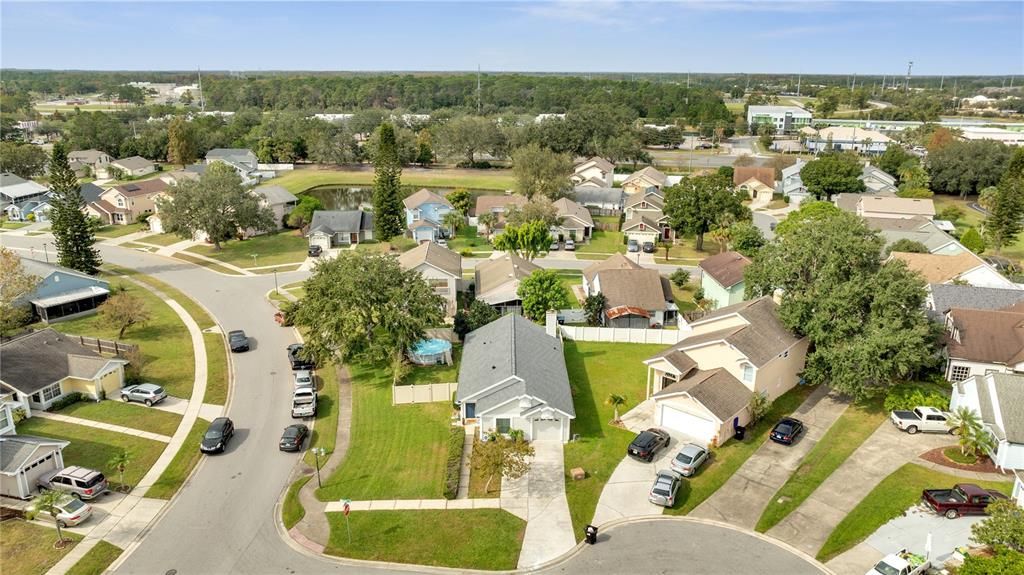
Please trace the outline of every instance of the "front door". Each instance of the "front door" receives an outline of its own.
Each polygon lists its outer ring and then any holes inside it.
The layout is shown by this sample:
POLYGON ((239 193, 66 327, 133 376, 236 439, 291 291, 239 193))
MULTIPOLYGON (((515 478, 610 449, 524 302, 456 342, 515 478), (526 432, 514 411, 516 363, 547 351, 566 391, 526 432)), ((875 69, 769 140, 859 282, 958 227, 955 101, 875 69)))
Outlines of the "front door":
POLYGON ((358 242, 358 234, 356 233, 350 233, 350 243, 353 244, 357 244, 358 242))
POLYGON ((475 418, 475 403, 465 403, 465 419, 471 419, 475 418))

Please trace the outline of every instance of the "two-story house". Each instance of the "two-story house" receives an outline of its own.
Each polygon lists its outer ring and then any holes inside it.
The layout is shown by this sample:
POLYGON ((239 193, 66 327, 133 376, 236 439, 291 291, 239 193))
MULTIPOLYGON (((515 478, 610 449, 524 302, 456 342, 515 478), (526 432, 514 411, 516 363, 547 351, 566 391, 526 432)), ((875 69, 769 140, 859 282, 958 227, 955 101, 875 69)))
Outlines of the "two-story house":
POLYGON ((259 199, 261 207, 266 207, 272 211, 277 229, 282 229, 286 218, 298 202, 298 198, 283 187, 275 185, 267 185, 258 187, 252 189, 252 193, 256 195, 259 199))
POLYGON ((577 242, 586 242, 591 238, 594 227, 594 223, 591 213, 587 208, 568 198, 560 198, 553 203, 558 221, 551 229, 552 236, 560 240, 571 239, 577 242))
POLYGON ((110 164, 113 159, 107 153, 93 149, 73 151, 68 153, 68 158, 73 170, 84 168, 88 168, 90 175, 97 177, 106 175, 105 168, 110 164), (78 166, 73 165, 78 163, 78 166))
POLYGON ((622 186, 626 194, 633 194, 642 192, 646 192, 649 187, 655 187, 659 190, 663 189, 668 183, 668 177, 654 167, 648 166, 632 174, 624 180, 622 186))
POLYGON ((574 171, 570 179, 574 186, 585 187, 612 188, 614 181, 614 164, 604 158, 595 155, 594 157, 579 163, 574 166, 574 171))
POLYGON ((402 268, 417 271, 428 283, 435 293, 444 297, 446 303, 445 312, 448 317, 453 317, 457 309, 457 294, 462 286, 462 259, 461 255, 433 242, 424 242, 415 248, 400 255, 398 261, 402 268))
POLYGON ((670 282, 656 270, 643 267, 622 254, 615 254, 605 260, 597 262, 584 270, 582 282, 583 291, 586 296, 603 294, 606 300, 602 318, 604 326, 643 329, 676 325, 678 318, 678 308, 675 304, 670 282))
POLYGON ((659 187, 651 186, 646 189, 626 196, 623 211, 625 216, 621 229, 627 239, 635 240, 640 244, 661 241, 671 243, 675 238, 675 232, 669 225, 668 218, 664 213, 664 193, 659 187))
POLYGON ((706 299, 712 302, 711 309, 733 305, 739 303, 744 300, 745 286, 743 272, 753 261, 738 252, 728 251, 704 259, 697 265, 701 270, 701 285, 706 299))
POLYGON ((232 167, 242 179, 244 185, 254 185, 260 182, 263 176, 259 170, 259 160, 253 150, 237 148, 216 148, 208 151, 205 157, 206 166, 216 162, 221 162, 232 167))
POLYGON ((986 453, 996 466, 1004 470, 1024 470, 1024 375, 1000 373, 988 373, 983 375, 976 375, 954 384, 950 404, 950 410, 955 411, 960 407, 965 407, 977 414, 985 431, 992 437, 995 448, 986 453))
POLYGON ((168 188, 168 184, 159 178, 124 184, 109 189, 102 193, 96 201, 86 204, 86 213, 100 218, 104 224, 125 225, 136 222, 139 217, 145 214, 152 214, 155 210, 155 197, 168 188))
POLYGON ((952 308, 945 315, 945 339, 944 354, 947 359, 945 374, 947 381, 960 382, 976 375, 984 375, 988 373, 1024 373, 1024 304, 1019 303, 1001 310, 952 308))
POLYGON ((895 177, 889 174, 882 169, 868 163, 866 163, 859 178, 864 183, 866 193, 891 193, 895 194, 898 190, 895 177))
POLYGON ((410 195, 403 200, 405 211, 406 225, 410 236, 418 242, 428 241, 432 242, 450 235, 444 224, 444 217, 454 209, 451 204, 445 197, 425 188, 410 195))
POLYGON ((772 401, 798 384, 804 367, 808 341, 793 334, 779 320, 776 302, 766 296, 715 310, 689 325, 692 331, 678 343, 644 361, 648 369, 647 394, 654 399, 654 424, 675 430, 709 444, 720 445, 734 436, 736 427, 745 425, 750 421, 749 405, 754 393, 763 393, 772 401))

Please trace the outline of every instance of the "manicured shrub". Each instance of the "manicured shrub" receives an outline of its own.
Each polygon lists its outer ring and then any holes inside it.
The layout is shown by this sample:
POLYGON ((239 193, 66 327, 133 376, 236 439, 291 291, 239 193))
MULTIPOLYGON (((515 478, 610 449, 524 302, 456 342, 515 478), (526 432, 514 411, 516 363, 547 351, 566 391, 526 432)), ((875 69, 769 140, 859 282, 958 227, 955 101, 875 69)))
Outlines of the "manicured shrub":
POLYGON ((66 407, 83 400, 83 395, 79 392, 72 392, 58 399, 52 403, 50 409, 54 411, 58 411, 66 407))
POLYGON ((456 498, 459 486, 463 446, 465 438, 465 431, 462 427, 453 426, 450 430, 448 441, 444 491, 444 498, 451 500, 456 498))
POLYGON ((884 401, 884 409, 888 411, 895 410, 908 410, 920 406, 929 406, 944 410, 949 408, 949 397, 937 390, 925 388, 913 385, 902 385, 893 388, 888 392, 884 401))

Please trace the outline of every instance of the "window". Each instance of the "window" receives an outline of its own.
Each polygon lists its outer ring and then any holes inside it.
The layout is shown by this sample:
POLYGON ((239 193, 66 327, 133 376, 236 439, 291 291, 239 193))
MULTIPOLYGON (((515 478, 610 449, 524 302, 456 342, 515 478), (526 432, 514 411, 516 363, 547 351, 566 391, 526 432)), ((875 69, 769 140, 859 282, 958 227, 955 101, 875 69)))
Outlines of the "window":
POLYGON ((743 372, 743 380, 745 383, 749 383, 753 382, 754 378, 754 367, 747 363, 741 365, 743 372))
POLYGON ((11 422, 8 410, 4 409, 0 409, 0 428, 4 428, 10 426, 11 422))
POLYGON ((966 366, 958 365, 952 365, 950 373, 950 381, 955 382, 966 380, 970 375, 970 367, 966 366))
POLYGON ((119 196, 117 199, 117 206, 120 207, 124 207, 124 200, 123 198, 119 196))
POLYGON ((507 434, 510 430, 510 425, 511 421, 510 418, 496 418, 496 428, 498 433, 507 434))
POLYGON ((42 397, 44 402, 49 401, 55 399, 61 395, 60 384, 54 384, 42 390, 42 397))

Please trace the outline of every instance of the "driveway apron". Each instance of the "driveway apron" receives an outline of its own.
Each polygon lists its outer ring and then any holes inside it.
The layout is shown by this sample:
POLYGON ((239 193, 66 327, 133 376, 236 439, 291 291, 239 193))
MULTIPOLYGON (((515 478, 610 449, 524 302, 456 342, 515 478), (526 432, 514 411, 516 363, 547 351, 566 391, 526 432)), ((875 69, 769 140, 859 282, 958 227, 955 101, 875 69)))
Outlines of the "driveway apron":
POLYGON ((527 524, 518 564, 518 568, 531 568, 556 558, 573 548, 576 544, 565 491, 563 444, 559 441, 533 441, 535 452, 529 473, 515 481, 503 481, 501 501, 503 506, 514 503, 525 507, 527 524))

